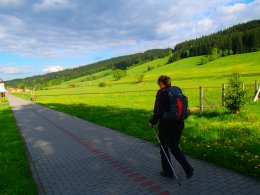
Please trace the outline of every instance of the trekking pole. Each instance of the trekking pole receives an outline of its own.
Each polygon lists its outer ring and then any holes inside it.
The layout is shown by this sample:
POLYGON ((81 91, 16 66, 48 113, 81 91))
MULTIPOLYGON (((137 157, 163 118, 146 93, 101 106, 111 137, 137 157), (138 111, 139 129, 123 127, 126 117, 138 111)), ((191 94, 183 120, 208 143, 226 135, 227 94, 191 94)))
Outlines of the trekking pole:
POLYGON ((162 150, 171 168, 175 177, 178 182, 179 186, 181 186, 180 180, 179 179, 172 165, 172 164, 169 159, 168 156, 167 156, 165 151, 157 134, 156 133, 155 129, 154 128, 153 126, 153 130, 157 139, 162 150))

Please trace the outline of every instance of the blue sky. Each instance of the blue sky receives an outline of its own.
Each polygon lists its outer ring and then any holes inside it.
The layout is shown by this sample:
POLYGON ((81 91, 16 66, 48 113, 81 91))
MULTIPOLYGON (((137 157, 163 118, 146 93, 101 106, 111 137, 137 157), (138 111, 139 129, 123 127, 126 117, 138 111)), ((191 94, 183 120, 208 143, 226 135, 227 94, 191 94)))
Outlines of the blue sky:
POLYGON ((117 56, 125 55, 144 51, 149 49, 174 47, 177 43, 212 33, 229 27, 236 24, 256 19, 260 19, 260 0, 173 0, 146 0, 142 1, 138 0, 84 0, 0 0, 0 78, 7 80, 27 77, 84 65, 117 56))

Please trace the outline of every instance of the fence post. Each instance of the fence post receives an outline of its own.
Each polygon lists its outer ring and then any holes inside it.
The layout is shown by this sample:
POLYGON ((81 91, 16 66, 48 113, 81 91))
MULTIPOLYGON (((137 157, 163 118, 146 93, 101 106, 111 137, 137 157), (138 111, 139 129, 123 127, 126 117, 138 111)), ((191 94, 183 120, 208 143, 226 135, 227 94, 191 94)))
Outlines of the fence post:
POLYGON ((200 113, 204 112, 203 111, 203 87, 201 86, 199 87, 200 91, 200 113))
POLYGON ((225 84, 222 84, 222 106, 225 106, 225 88, 226 88, 225 84))
POLYGON ((243 81, 242 86, 243 91, 245 91, 245 83, 243 81))

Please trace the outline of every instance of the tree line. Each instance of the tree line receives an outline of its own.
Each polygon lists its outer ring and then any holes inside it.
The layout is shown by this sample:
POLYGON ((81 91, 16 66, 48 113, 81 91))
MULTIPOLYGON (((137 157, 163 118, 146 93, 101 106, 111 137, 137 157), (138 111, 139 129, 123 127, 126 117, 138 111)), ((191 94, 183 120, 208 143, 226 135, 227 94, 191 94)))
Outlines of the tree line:
POLYGON ((260 20, 255 20, 245 23, 236 25, 225 30, 217 32, 207 36, 203 36, 199 38, 183 42, 176 45, 172 52, 172 54, 169 59, 168 63, 181 59, 189 57, 204 55, 212 55, 213 49, 217 49, 219 54, 223 56, 229 55, 246 53, 251 52, 258 51, 260 47, 260 20))

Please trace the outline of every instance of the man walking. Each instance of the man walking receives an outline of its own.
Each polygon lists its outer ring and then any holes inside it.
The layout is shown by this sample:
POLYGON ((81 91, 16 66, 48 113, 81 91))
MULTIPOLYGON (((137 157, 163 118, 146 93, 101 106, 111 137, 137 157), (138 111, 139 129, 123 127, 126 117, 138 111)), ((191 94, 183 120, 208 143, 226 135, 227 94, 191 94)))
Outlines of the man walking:
MULTIPOLYGON (((149 122, 149 126, 152 127, 158 123, 159 133, 159 138, 162 146, 169 160, 170 158, 168 147, 170 149, 173 155, 183 168, 186 174, 187 180, 193 176, 193 167, 189 164, 179 146, 181 136, 184 125, 184 120, 169 120, 164 117, 165 113, 169 112, 170 108, 170 104, 168 95, 167 91, 171 86, 171 78, 165 75, 161 75, 158 79, 157 83, 160 88, 157 93, 155 102, 154 107, 154 113, 152 118, 149 122)), ((170 165, 161 148, 160 150, 161 158, 162 172, 161 170, 160 175, 164 177, 173 178, 173 172, 170 165)))

